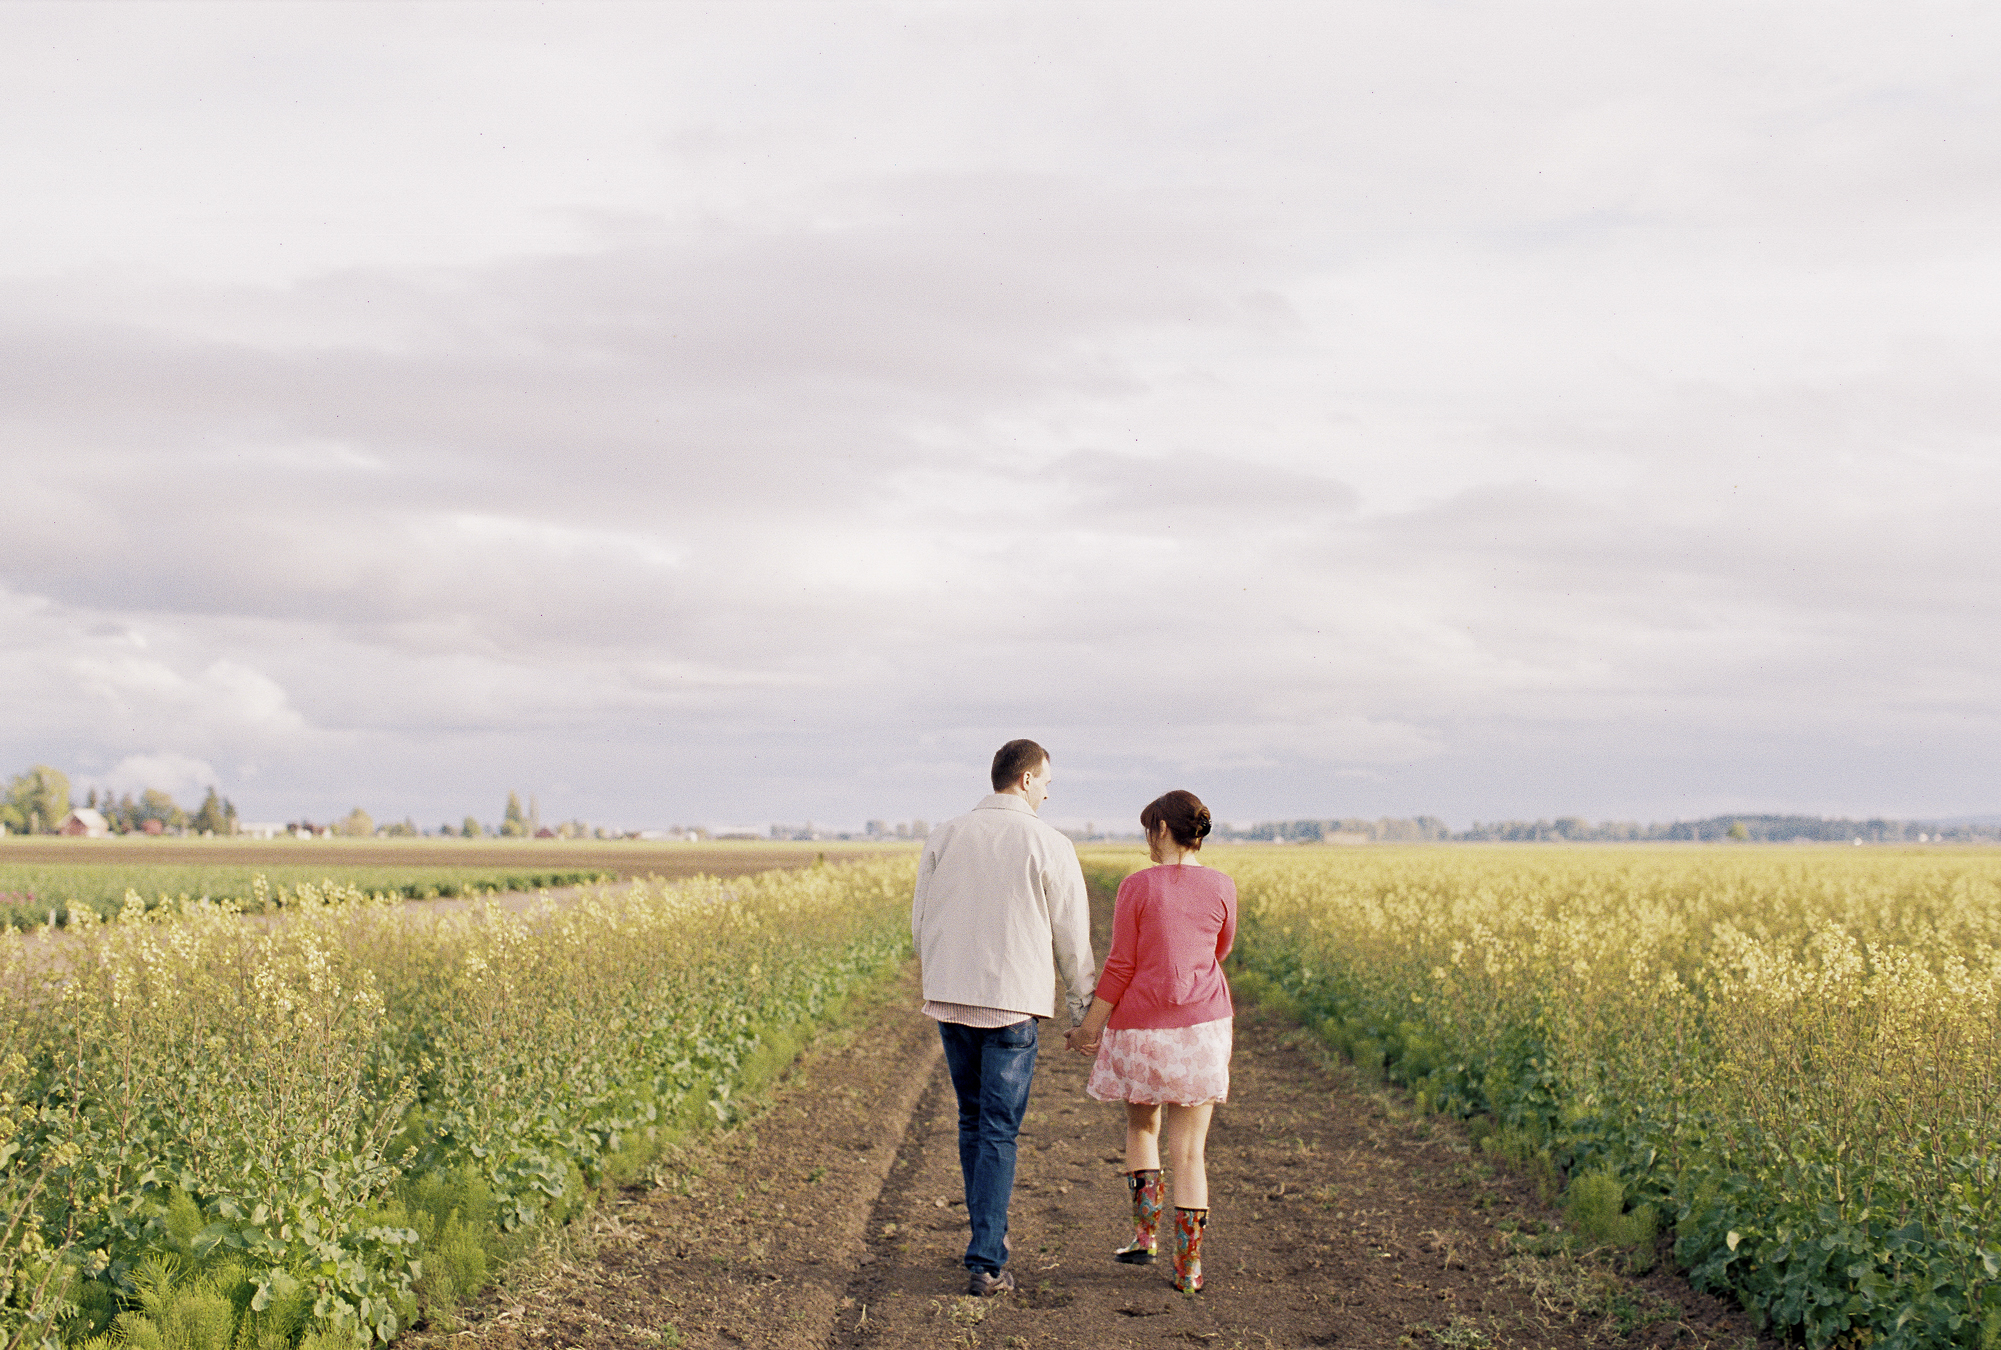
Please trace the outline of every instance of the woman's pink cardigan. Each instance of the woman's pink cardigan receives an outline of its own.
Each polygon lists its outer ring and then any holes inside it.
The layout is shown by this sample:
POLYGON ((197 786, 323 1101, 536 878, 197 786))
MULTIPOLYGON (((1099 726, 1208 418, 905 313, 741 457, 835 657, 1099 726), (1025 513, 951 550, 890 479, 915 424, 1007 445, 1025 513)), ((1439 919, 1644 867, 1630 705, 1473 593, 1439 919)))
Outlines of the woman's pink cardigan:
POLYGON ((1106 1025, 1114 1029, 1183 1027, 1229 1017, 1234 1013, 1229 990, 1219 964, 1233 946, 1237 917, 1236 887, 1230 877, 1207 866, 1162 865, 1134 873, 1121 882, 1115 904, 1112 945, 1096 985, 1095 996, 1116 1005, 1106 1025))

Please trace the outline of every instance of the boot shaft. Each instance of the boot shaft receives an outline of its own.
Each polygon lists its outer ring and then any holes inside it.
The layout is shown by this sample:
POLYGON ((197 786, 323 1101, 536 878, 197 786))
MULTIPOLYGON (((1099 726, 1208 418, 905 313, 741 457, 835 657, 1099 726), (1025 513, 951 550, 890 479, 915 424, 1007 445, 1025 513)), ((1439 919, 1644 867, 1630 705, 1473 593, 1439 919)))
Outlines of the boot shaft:
POLYGON ((1191 1293, 1201 1290, 1203 1284, 1201 1250, 1203 1234, 1209 1213, 1209 1209, 1177 1207, 1174 1216, 1174 1287, 1182 1292, 1191 1293))
POLYGON ((1124 1174, 1131 1202, 1134 1232, 1130 1242, 1113 1254, 1115 1259, 1125 1264, 1146 1264, 1153 1260, 1158 1251, 1157 1231, 1166 1191, 1160 1169, 1142 1169, 1124 1174))
POLYGON ((1152 1229, 1157 1227, 1165 1197, 1165 1182, 1161 1169, 1144 1169, 1124 1174, 1132 1204, 1135 1224, 1152 1229))

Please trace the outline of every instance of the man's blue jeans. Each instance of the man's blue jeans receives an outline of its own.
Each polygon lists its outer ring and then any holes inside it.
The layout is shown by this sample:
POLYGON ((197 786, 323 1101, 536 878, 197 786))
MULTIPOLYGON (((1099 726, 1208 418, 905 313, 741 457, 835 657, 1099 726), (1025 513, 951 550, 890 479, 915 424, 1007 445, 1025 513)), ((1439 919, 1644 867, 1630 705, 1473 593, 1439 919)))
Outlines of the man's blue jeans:
POLYGON ((1031 1017, 1005 1028, 974 1028, 948 1022, 939 1023, 946 1060, 959 1105, 958 1144, 972 1237, 963 1262, 969 1271, 999 1272, 1006 1264, 1007 1215, 1016 1165, 1016 1139, 1028 1102, 1038 1048, 1037 1021, 1031 1017))

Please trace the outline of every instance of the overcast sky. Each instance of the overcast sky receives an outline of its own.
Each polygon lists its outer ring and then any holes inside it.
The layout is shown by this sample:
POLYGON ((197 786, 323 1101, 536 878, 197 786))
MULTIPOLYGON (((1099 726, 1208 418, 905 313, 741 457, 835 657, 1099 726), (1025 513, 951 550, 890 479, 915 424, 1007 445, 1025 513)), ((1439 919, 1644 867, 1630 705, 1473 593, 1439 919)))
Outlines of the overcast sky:
POLYGON ((225 791, 248 818, 496 819, 511 787, 555 817, 620 826, 944 818, 975 801, 997 744, 1027 734, 1054 751, 1053 820, 1127 824, 1154 794, 1190 787, 1226 819, 1377 814, 1663 820, 1743 810, 1932 816, 2001 810, 2001 614, 1993 546, 2001 507, 2001 14, 1990 5, 1270 4, 107 5, 0 7, 0 770, 49 761, 83 784, 225 791))

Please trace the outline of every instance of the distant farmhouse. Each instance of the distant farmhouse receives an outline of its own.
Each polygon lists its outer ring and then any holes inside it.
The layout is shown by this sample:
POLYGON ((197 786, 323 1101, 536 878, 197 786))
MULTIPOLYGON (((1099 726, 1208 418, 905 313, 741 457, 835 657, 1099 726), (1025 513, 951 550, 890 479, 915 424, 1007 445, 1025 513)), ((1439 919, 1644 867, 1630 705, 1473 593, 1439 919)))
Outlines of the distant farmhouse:
POLYGON ((100 812, 90 807, 74 808, 61 824, 58 831, 61 835, 75 837, 100 838, 108 837, 111 832, 108 822, 100 812))

